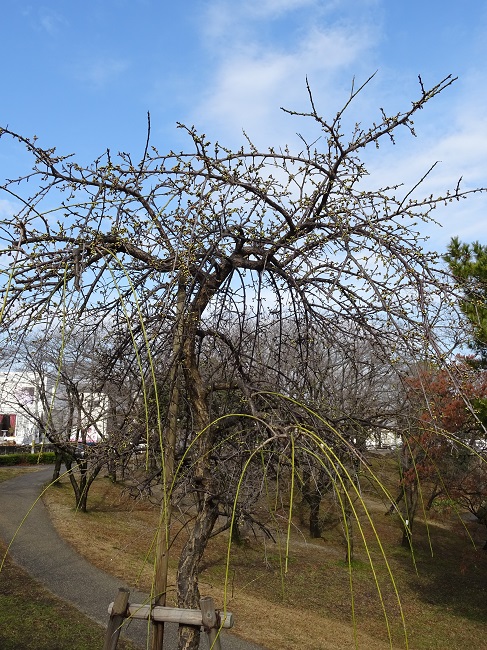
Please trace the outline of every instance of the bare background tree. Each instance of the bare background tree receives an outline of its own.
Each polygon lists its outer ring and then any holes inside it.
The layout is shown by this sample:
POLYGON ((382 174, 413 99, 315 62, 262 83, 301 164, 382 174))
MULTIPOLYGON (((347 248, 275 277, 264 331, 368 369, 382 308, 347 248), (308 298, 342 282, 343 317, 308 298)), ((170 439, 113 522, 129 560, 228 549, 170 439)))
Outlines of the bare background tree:
MULTIPOLYGON (((134 424, 135 414, 139 408, 140 384, 138 371, 134 382, 133 363, 107 347, 107 330, 99 325, 96 332, 77 320, 74 331, 57 331, 52 327, 42 334, 20 335, 17 341, 12 340, 3 360, 9 358, 9 367, 27 373, 33 379, 38 403, 17 404, 39 432, 39 440, 53 444, 56 450, 56 463, 53 480, 59 478, 62 462, 66 465, 75 496, 77 510, 86 511, 90 486, 103 468, 107 467, 110 476, 116 481, 117 468, 124 469, 137 444, 144 435, 144 431, 138 431, 134 424)), ((117 334, 110 329, 110 346, 117 343, 117 334)))

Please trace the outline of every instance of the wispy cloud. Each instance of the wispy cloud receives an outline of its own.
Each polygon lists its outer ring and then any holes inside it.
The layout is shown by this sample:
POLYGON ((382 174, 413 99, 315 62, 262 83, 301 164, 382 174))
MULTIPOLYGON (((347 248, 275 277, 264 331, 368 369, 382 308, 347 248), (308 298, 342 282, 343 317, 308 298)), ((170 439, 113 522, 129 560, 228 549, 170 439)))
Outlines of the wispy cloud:
MULTIPOLYGON (((235 9, 238 5, 237 14, 244 15, 249 19, 275 18, 296 10, 315 7, 320 3, 316 0, 245 0, 237 5, 232 2, 232 14, 236 17, 235 9)), ((225 2, 222 1, 217 4, 220 11, 225 10, 225 2)), ((322 6, 331 3, 321 2, 322 6)))
POLYGON ((99 56, 97 57, 90 57, 77 63, 75 67, 75 75, 78 80, 85 82, 97 87, 101 87, 106 85, 117 79, 129 69, 130 65, 127 59, 110 57, 99 56))
POLYGON ((320 98, 325 98, 327 106, 337 108, 335 101, 342 91, 346 72, 350 69, 350 78, 366 68, 368 74, 373 66, 365 63, 379 36, 372 24, 359 20, 328 25, 326 21, 319 19, 325 3, 320 3, 315 0, 288 0, 284 2, 265 0, 259 3, 253 0, 229 7, 227 2, 221 0, 211 4, 203 27, 209 50, 213 52, 211 72, 206 89, 191 118, 196 124, 219 133, 220 137, 241 139, 242 128, 256 141, 260 142, 279 136, 280 131, 289 128, 287 119, 279 112, 279 106, 290 108, 306 106, 306 82, 307 76, 320 98), (285 19, 287 14, 305 7, 315 7, 316 11, 306 11, 293 29, 287 31, 289 37, 285 40, 268 34, 277 27, 274 18, 285 19), (343 80, 337 84, 338 74, 343 80))
POLYGON ((0 217, 4 220, 13 217, 18 208, 13 202, 5 199, 0 199, 0 217))
POLYGON ((58 34, 63 30, 69 26, 69 22, 65 15, 51 8, 52 7, 26 5, 20 9, 20 13, 27 19, 31 27, 36 31, 46 33, 50 36, 54 36, 58 34))
POLYGON ((39 9, 39 21, 41 28, 47 32, 51 35, 56 34, 68 24, 64 16, 50 9, 44 8, 39 9))
MULTIPOLYGON (((241 145, 243 128, 257 146, 276 146, 292 142, 295 130, 306 134, 307 125, 301 120, 292 121, 279 110, 279 106, 304 111, 308 110, 305 77, 309 78, 318 110, 330 119, 347 99, 352 76, 362 81, 377 68, 381 68, 377 77, 352 106, 344 127, 344 133, 357 121, 366 126, 380 118, 379 107, 383 105, 388 113, 407 109, 421 92, 415 76, 404 70, 390 69, 387 60, 380 60, 380 44, 384 37, 381 21, 381 3, 376 0, 346 0, 342 2, 310 0, 243 0, 239 3, 217 0, 210 2, 201 32, 212 57, 205 92, 191 116, 191 121, 211 137, 217 137, 230 146, 241 145), (287 19, 285 37, 277 29, 287 19)), ((461 175, 465 189, 487 185, 487 94, 486 71, 478 69, 424 109, 417 117, 418 138, 406 137, 406 133, 400 134, 397 147, 387 145, 365 157, 372 176, 366 182, 376 187, 404 183, 404 192, 413 187, 434 162, 441 161, 418 191, 418 195, 443 195, 447 189, 454 189, 461 175)), ((485 198, 482 194, 440 209, 433 214, 444 227, 440 230, 435 225, 420 227, 431 239, 430 245, 442 250, 454 233, 471 240, 473 231, 487 242, 487 219, 481 224, 474 217, 485 198)))
MULTIPOLYGON (((461 178, 460 189, 469 191, 481 187, 487 187, 487 96, 485 75, 472 72, 470 78, 458 81, 459 88, 455 96, 454 89, 448 89, 431 103, 418 117, 416 127, 418 138, 403 138, 397 147, 387 147, 374 153, 369 165, 372 182, 380 180, 382 185, 404 182, 404 190, 399 190, 398 195, 411 189, 433 164, 437 165, 416 192, 416 196, 445 196, 447 190, 454 191, 461 178)), ((423 232, 431 237, 430 246, 443 251, 451 237, 457 235, 468 242, 475 238, 487 242, 487 218, 477 216, 485 214, 486 194, 469 195, 468 199, 439 205, 432 216, 441 224, 441 229, 433 225, 422 228, 423 232)))

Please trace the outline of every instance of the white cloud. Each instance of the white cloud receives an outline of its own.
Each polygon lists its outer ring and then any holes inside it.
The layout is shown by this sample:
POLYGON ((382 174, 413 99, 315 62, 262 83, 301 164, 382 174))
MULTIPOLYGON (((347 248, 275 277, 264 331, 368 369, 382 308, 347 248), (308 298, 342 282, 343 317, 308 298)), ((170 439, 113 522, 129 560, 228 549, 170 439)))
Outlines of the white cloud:
POLYGON ((246 12, 251 15, 257 17, 270 17, 279 16, 290 11, 309 7, 317 5, 317 0, 250 0, 246 3, 242 3, 246 12))
POLYGON ((38 6, 26 5, 20 9, 21 14, 26 18, 33 29, 39 32, 46 32, 50 36, 55 36, 68 26, 69 26, 69 22, 65 16, 51 8, 43 6, 38 6))
MULTIPOLYGON (((337 83, 338 76, 347 78, 345 71, 353 67, 354 73, 366 67, 364 60, 374 41, 374 31, 367 25, 342 26, 324 29, 314 25, 307 28, 291 46, 283 48, 272 42, 244 41, 234 40, 231 50, 226 50, 216 57, 216 68, 206 89, 203 100, 197 106, 192 121, 206 130, 210 126, 225 137, 235 137, 240 141, 240 135, 243 128, 254 140, 271 144, 273 139, 289 132, 289 121, 279 110, 280 106, 293 109, 307 110, 306 76, 310 81, 311 86, 324 110, 337 110, 344 97, 343 83, 337 83)), ((350 71, 349 83, 353 75, 350 71)))
POLYGON ((281 17, 290 12, 306 8, 315 7, 319 4, 319 0, 244 0, 237 2, 226 0, 214 0, 208 4, 201 26, 202 34, 206 39, 208 48, 219 46, 220 42, 227 47, 242 39, 245 35, 249 35, 255 28, 264 26, 263 19, 269 20, 281 17))
POLYGON ((65 18, 56 12, 46 9, 47 8, 42 8, 39 13, 39 23, 43 30, 47 31, 50 35, 54 35, 67 25, 67 22, 65 18))
MULTIPOLYGON (((464 191, 487 186, 487 121, 483 119, 455 122, 455 112, 449 112, 448 102, 444 102, 444 129, 432 128, 432 132, 422 133, 419 127, 418 139, 404 140, 395 147, 380 149, 372 154, 368 167, 371 176, 366 180, 366 184, 374 187, 404 183, 395 195, 402 196, 413 188, 434 163, 438 163, 426 179, 412 195, 417 198, 445 196, 447 190, 454 191, 461 177, 460 189, 464 191)), ((431 223, 420 227, 422 234, 429 237, 428 248, 443 251, 451 237, 457 236, 466 241, 477 239, 487 242, 486 198, 486 194, 471 194, 464 200, 440 203, 431 216, 440 224, 431 223)))
POLYGON ((278 32, 281 39, 294 28, 298 30, 305 25, 336 22, 335 16, 339 14, 341 23, 352 22, 359 25, 363 23, 370 8, 380 5, 382 0, 242 0, 238 2, 231 0, 208 0, 200 27, 209 47, 219 43, 220 38, 226 39, 223 44, 231 47, 237 41, 259 29, 265 31, 272 26, 272 21, 289 19, 286 27, 278 32))
MULTIPOLYGON (((291 142, 295 130, 306 134, 308 126, 304 120, 290 118, 279 111, 279 106, 302 111, 308 111, 305 77, 309 78, 316 105, 325 118, 331 118, 347 99, 352 76, 360 83, 379 67, 379 75, 353 103, 343 126, 346 134, 357 120, 366 128, 375 120, 380 119, 378 108, 382 105, 389 114, 408 109, 419 93, 417 78, 406 68, 390 68, 387 59, 378 64, 382 37, 381 3, 376 0, 259 0, 243 0, 239 3, 217 0, 211 2, 201 29, 210 54, 205 93, 188 119, 200 130, 230 147, 243 144, 242 128, 257 146, 277 146, 291 142), (287 28, 281 36, 278 27, 287 19, 287 28), (378 7, 379 11, 366 12, 378 7)), ((418 195, 443 195, 448 188, 454 189, 461 175, 465 189, 487 185, 487 91, 486 73, 480 67, 430 103, 415 119, 418 138, 409 137, 404 128, 398 136, 395 148, 384 143, 379 150, 365 156, 371 176, 365 183, 376 188, 403 182, 406 191, 415 185, 434 162, 441 161, 419 190, 418 195)), ((421 227, 421 231, 431 236, 430 247, 442 250, 453 234, 468 240, 479 238, 487 242, 487 219, 479 220, 479 214, 485 214, 485 195, 476 195, 467 200, 437 210, 432 214, 445 226, 441 230, 435 225, 421 227)))
POLYGON ((0 199, 0 216, 3 220, 7 219, 11 217, 18 211, 18 207, 11 201, 4 199, 0 199))
POLYGON ((90 58, 78 63, 75 69, 75 76, 80 80, 96 86, 103 86, 111 82, 119 77, 130 68, 128 61, 120 58, 104 57, 101 56, 96 58, 90 58))

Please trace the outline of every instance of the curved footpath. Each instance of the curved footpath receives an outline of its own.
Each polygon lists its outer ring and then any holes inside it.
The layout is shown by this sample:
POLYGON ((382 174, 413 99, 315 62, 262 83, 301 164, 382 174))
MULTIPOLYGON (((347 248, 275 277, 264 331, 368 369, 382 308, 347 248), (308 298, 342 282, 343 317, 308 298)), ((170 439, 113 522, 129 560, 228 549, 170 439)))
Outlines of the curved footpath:
MULTIPOLYGON (((125 586, 117 579, 93 566, 73 550, 57 533, 41 500, 31 507, 52 475, 52 466, 46 466, 39 470, 25 473, 0 484, 0 537, 8 544, 12 539, 23 518, 27 516, 10 549, 10 556, 33 577, 58 597, 73 604, 86 615, 105 626, 108 620, 107 605, 113 601, 119 587, 125 586)), ((122 634, 146 648, 146 621, 132 621, 122 634)), ((261 650, 258 646, 242 640, 223 631, 222 644, 224 650, 261 650)), ((176 648, 177 625, 167 624, 168 648, 176 648)), ((147 596, 130 588, 130 602, 144 602, 147 596)), ((206 639, 202 636, 200 648, 207 647, 206 639)))

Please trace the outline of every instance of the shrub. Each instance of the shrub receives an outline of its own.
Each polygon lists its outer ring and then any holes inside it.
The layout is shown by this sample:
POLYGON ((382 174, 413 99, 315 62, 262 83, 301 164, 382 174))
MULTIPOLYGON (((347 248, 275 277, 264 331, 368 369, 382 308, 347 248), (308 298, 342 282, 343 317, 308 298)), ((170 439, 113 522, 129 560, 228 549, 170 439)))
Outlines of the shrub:
POLYGON ((0 465, 13 466, 11 465, 27 464, 31 465, 40 464, 50 464, 54 463, 55 457, 55 452, 44 452, 42 453, 19 453, 0 455, 0 465))

